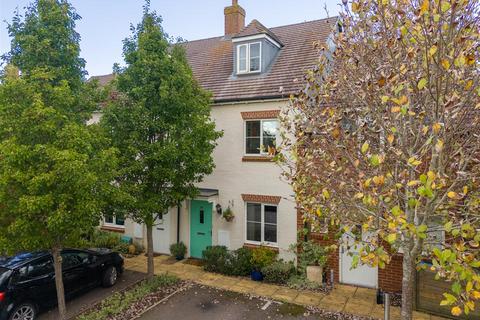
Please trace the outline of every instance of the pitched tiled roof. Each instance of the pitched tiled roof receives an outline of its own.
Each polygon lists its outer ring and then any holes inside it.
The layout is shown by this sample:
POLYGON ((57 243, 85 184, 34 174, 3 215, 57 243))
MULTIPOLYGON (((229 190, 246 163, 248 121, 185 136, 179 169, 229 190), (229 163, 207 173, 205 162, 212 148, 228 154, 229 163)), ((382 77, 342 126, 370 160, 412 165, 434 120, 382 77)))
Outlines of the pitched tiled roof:
POLYGON ((283 45, 282 44, 279 38, 270 30, 263 25, 258 20, 254 19, 251 23, 244 28, 241 32, 233 36, 233 38, 239 38, 244 37, 261 34, 266 34, 281 45, 283 45))
MULTIPOLYGON (((315 42, 325 43, 333 31, 338 17, 329 18, 267 29, 262 24, 255 20, 234 37, 244 36, 265 33, 283 45, 280 51, 267 71, 261 74, 234 76, 233 64, 233 46, 232 39, 228 37, 218 37, 187 42, 184 44, 188 60, 195 77, 201 86, 213 94, 213 99, 216 103, 235 101, 263 99, 286 98, 295 93, 301 88, 305 71, 313 67, 318 60, 319 55, 314 46, 315 42)), ((113 75, 96 76, 101 86, 113 80, 113 75)))
POLYGON ((97 80, 99 86, 104 86, 111 82, 114 78, 114 74, 108 74, 106 75, 93 76, 88 80, 97 80))
MULTIPOLYGON (((325 43, 334 29, 337 17, 272 28, 270 30, 280 41, 284 45, 268 70, 264 74, 233 76, 233 45, 231 39, 220 37, 187 42, 185 46, 188 60, 195 76, 203 88, 212 92, 214 101, 219 102, 262 99, 287 97, 296 92, 301 88, 305 71, 313 67, 318 60, 318 53, 314 46, 315 42, 325 43)), ((247 27, 241 32, 246 31, 247 27)))

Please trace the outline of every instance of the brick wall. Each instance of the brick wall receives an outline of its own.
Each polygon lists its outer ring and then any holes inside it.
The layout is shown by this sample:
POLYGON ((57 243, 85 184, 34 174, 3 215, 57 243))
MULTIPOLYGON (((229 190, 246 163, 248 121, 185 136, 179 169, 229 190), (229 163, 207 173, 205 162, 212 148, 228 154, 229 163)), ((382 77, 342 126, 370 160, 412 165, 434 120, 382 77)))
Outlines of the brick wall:
MULTIPOLYGON (((327 263, 325 267, 325 270, 327 274, 327 281, 330 282, 330 270, 334 270, 334 281, 339 283, 339 254, 338 250, 334 250, 336 251, 331 252, 328 258, 327 263)), ((334 232, 330 231, 328 234, 324 233, 312 233, 308 236, 312 239, 316 241, 323 246, 328 246, 334 244, 335 242, 334 232)), ((299 231, 304 228, 304 224, 302 216, 300 210, 297 210, 297 230, 299 231)), ((299 238, 298 241, 302 241, 304 240, 299 238)))
POLYGON ((391 292, 401 292, 403 275, 402 266, 403 255, 398 254, 393 256, 391 262, 383 269, 379 268, 378 273, 378 279, 379 287, 382 291, 391 292))

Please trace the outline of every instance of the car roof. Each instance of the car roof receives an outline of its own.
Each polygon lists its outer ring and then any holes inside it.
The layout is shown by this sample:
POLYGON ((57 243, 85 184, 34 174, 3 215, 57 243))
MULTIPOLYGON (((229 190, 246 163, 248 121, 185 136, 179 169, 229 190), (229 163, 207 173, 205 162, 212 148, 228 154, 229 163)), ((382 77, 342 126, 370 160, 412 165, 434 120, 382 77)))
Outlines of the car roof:
POLYGON ((10 269, 14 269, 23 265, 31 261, 44 256, 48 255, 49 253, 45 251, 40 251, 36 252, 23 252, 11 257, 0 257, 0 267, 2 267, 10 269))

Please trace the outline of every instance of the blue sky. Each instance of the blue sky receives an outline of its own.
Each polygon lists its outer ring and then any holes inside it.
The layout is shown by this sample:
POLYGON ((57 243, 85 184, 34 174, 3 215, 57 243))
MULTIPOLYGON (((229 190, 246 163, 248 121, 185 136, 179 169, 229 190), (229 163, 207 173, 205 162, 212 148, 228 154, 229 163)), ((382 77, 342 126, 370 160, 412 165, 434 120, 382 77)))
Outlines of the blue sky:
MULTIPOLYGON (((143 0, 69 0, 83 18, 77 24, 77 30, 82 38, 81 44, 82 56, 87 62, 86 68, 90 75, 98 75, 110 73, 115 62, 123 63, 121 52, 123 39, 128 36, 130 23, 137 23, 141 17, 143 0)), ((223 35, 224 23, 223 8, 231 4, 231 0, 151 0, 151 8, 157 11, 164 19, 163 27, 168 34, 175 37, 179 36, 187 40, 193 40, 223 35)), ((338 5, 342 0, 239 0, 239 4, 246 10, 246 24, 255 18, 268 27, 272 27, 323 18, 328 16, 324 8, 326 6, 330 16, 336 15, 340 9, 338 5)), ((32 0, 0 0, 0 53, 8 52, 10 42, 6 29, 5 21, 11 21, 15 8, 23 9, 32 0)))

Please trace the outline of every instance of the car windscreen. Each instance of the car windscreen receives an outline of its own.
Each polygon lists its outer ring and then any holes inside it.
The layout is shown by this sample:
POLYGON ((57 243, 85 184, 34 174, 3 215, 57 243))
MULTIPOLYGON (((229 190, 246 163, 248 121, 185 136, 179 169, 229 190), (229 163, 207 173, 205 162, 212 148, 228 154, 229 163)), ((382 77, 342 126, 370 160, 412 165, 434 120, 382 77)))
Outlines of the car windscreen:
POLYGON ((4 268, 0 267, 0 291, 4 290, 8 284, 9 279, 12 273, 13 272, 9 269, 4 268))

